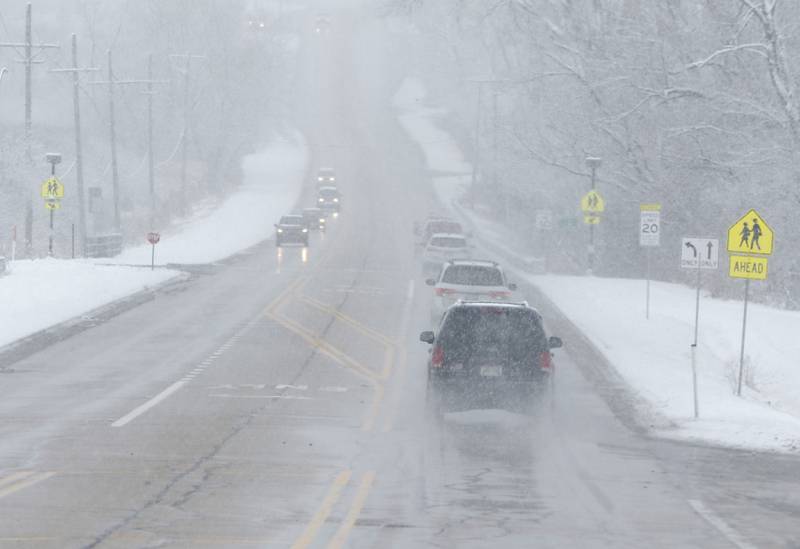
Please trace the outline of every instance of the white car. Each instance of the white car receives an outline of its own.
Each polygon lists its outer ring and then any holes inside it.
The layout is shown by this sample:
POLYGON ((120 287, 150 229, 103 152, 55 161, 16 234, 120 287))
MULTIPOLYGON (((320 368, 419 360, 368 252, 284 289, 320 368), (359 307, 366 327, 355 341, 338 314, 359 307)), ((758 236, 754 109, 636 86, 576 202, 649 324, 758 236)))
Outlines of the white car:
POLYGON ((425 248, 422 258, 423 273, 433 273, 439 271, 445 262, 455 259, 466 259, 470 257, 472 253, 472 247, 464 235, 452 233, 438 233, 431 236, 425 248))
POLYGON ((434 295, 431 307, 431 316, 434 324, 438 324, 440 318, 448 308, 459 300, 499 302, 507 301, 512 298, 512 293, 518 288, 515 284, 509 283, 503 270, 497 262, 480 260, 450 260, 443 265, 438 277, 425 280, 426 284, 434 288, 434 295))

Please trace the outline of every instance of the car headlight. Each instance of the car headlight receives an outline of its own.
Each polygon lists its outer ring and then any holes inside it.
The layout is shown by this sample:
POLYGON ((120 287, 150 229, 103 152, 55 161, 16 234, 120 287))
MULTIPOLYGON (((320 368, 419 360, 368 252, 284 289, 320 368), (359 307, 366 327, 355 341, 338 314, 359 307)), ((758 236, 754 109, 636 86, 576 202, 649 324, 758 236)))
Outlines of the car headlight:
POLYGON ((302 231, 303 233, 307 233, 308 231, 308 229, 307 228, 303 228, 302 231))
POLYGON ((338 198, 334 198, 333 201, 333 202, 338 203, 339 201, 339 199, 338 198))
POLYGON ((322 177, 318 177, 318 181, 320 182, 324 181, 324 178, 322 177))
POLYGON ((319 221, 321 223, 325 223, 326 221, 326 219, 324 218, 320 218, 319 221))
POLYGON ((279 228, 277 230, 278 233, 283 233, 283 229, 279 228))
POLYGON ((335 177, 331 177, 330 176, 329 181, 334 182, 336 180, 335 177))
POLYGON ((323 198, 319 198, 318 201, 319 202, 321 203, 325 201, 324 200, 323 198))

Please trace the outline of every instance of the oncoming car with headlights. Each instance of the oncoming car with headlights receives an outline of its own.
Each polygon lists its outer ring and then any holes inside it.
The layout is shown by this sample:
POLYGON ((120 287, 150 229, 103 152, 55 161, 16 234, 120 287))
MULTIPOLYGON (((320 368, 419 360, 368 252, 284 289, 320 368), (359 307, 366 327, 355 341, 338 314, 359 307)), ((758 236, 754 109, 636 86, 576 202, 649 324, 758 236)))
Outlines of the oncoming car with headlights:
POLYGON ((305 208, 302 211, 302 215, 309 230, 314 231, 324 231, 326 228, 327 221, 325 213, 319 208, 315 207, 305 208))
POLYGON ((318 191, 318 207, 325 211, 338 213, 341 208, 341 195, 336 187, 330 186, 323 186, 318 191))
POLYGON ((281 246, 288 243, 295 244, 300 244, 307 247, 309 242, 308 228, 302 215, 293 214, 283 216, 275 226, 276 230, 276 246, 281 246))

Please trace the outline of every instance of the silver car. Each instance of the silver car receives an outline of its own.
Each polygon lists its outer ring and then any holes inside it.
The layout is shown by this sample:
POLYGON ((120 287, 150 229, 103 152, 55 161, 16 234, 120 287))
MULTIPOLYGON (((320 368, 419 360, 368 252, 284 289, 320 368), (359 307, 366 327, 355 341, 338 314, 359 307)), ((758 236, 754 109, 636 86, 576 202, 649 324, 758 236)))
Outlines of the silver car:
POLYGON ((511 299, 517 286, 508 282, 505 273, 499 264, 493 261, 475 260, 452 260, 445 263, 437 277, 426 280, 426 284, 434 288, 434 294, 431 306, 432 323, 436 324, 447 309, 459 300, 496 302, 503 302, 511 299))

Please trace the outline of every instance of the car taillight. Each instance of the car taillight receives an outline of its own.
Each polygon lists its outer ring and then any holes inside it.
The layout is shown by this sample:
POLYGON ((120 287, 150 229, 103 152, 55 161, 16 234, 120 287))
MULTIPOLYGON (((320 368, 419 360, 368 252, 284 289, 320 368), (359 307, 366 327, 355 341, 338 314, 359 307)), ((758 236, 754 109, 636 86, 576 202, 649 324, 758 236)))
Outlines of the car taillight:
POLYGON ((553 370, 553 362, 550 350, 540 353, 539 360, 540 369, 544 371, 548 371, 549 372, 553 370))
POLYGON ((454 294, 455 290, 444 288, 436 288, 435 291, 436 295, 440 297, 447 295, 454 294))
POLYGON ((435 368, 441 368, 444 363, 444 352, 442 347, 437 345, 432 351, 431 360, 431 366, 435 368))
POLYGON ((490 298, 497 299, 504 299, 510 297, 511 293, 507 291, 495 291, 493 292, 489 292, 489 294, 490 298))

